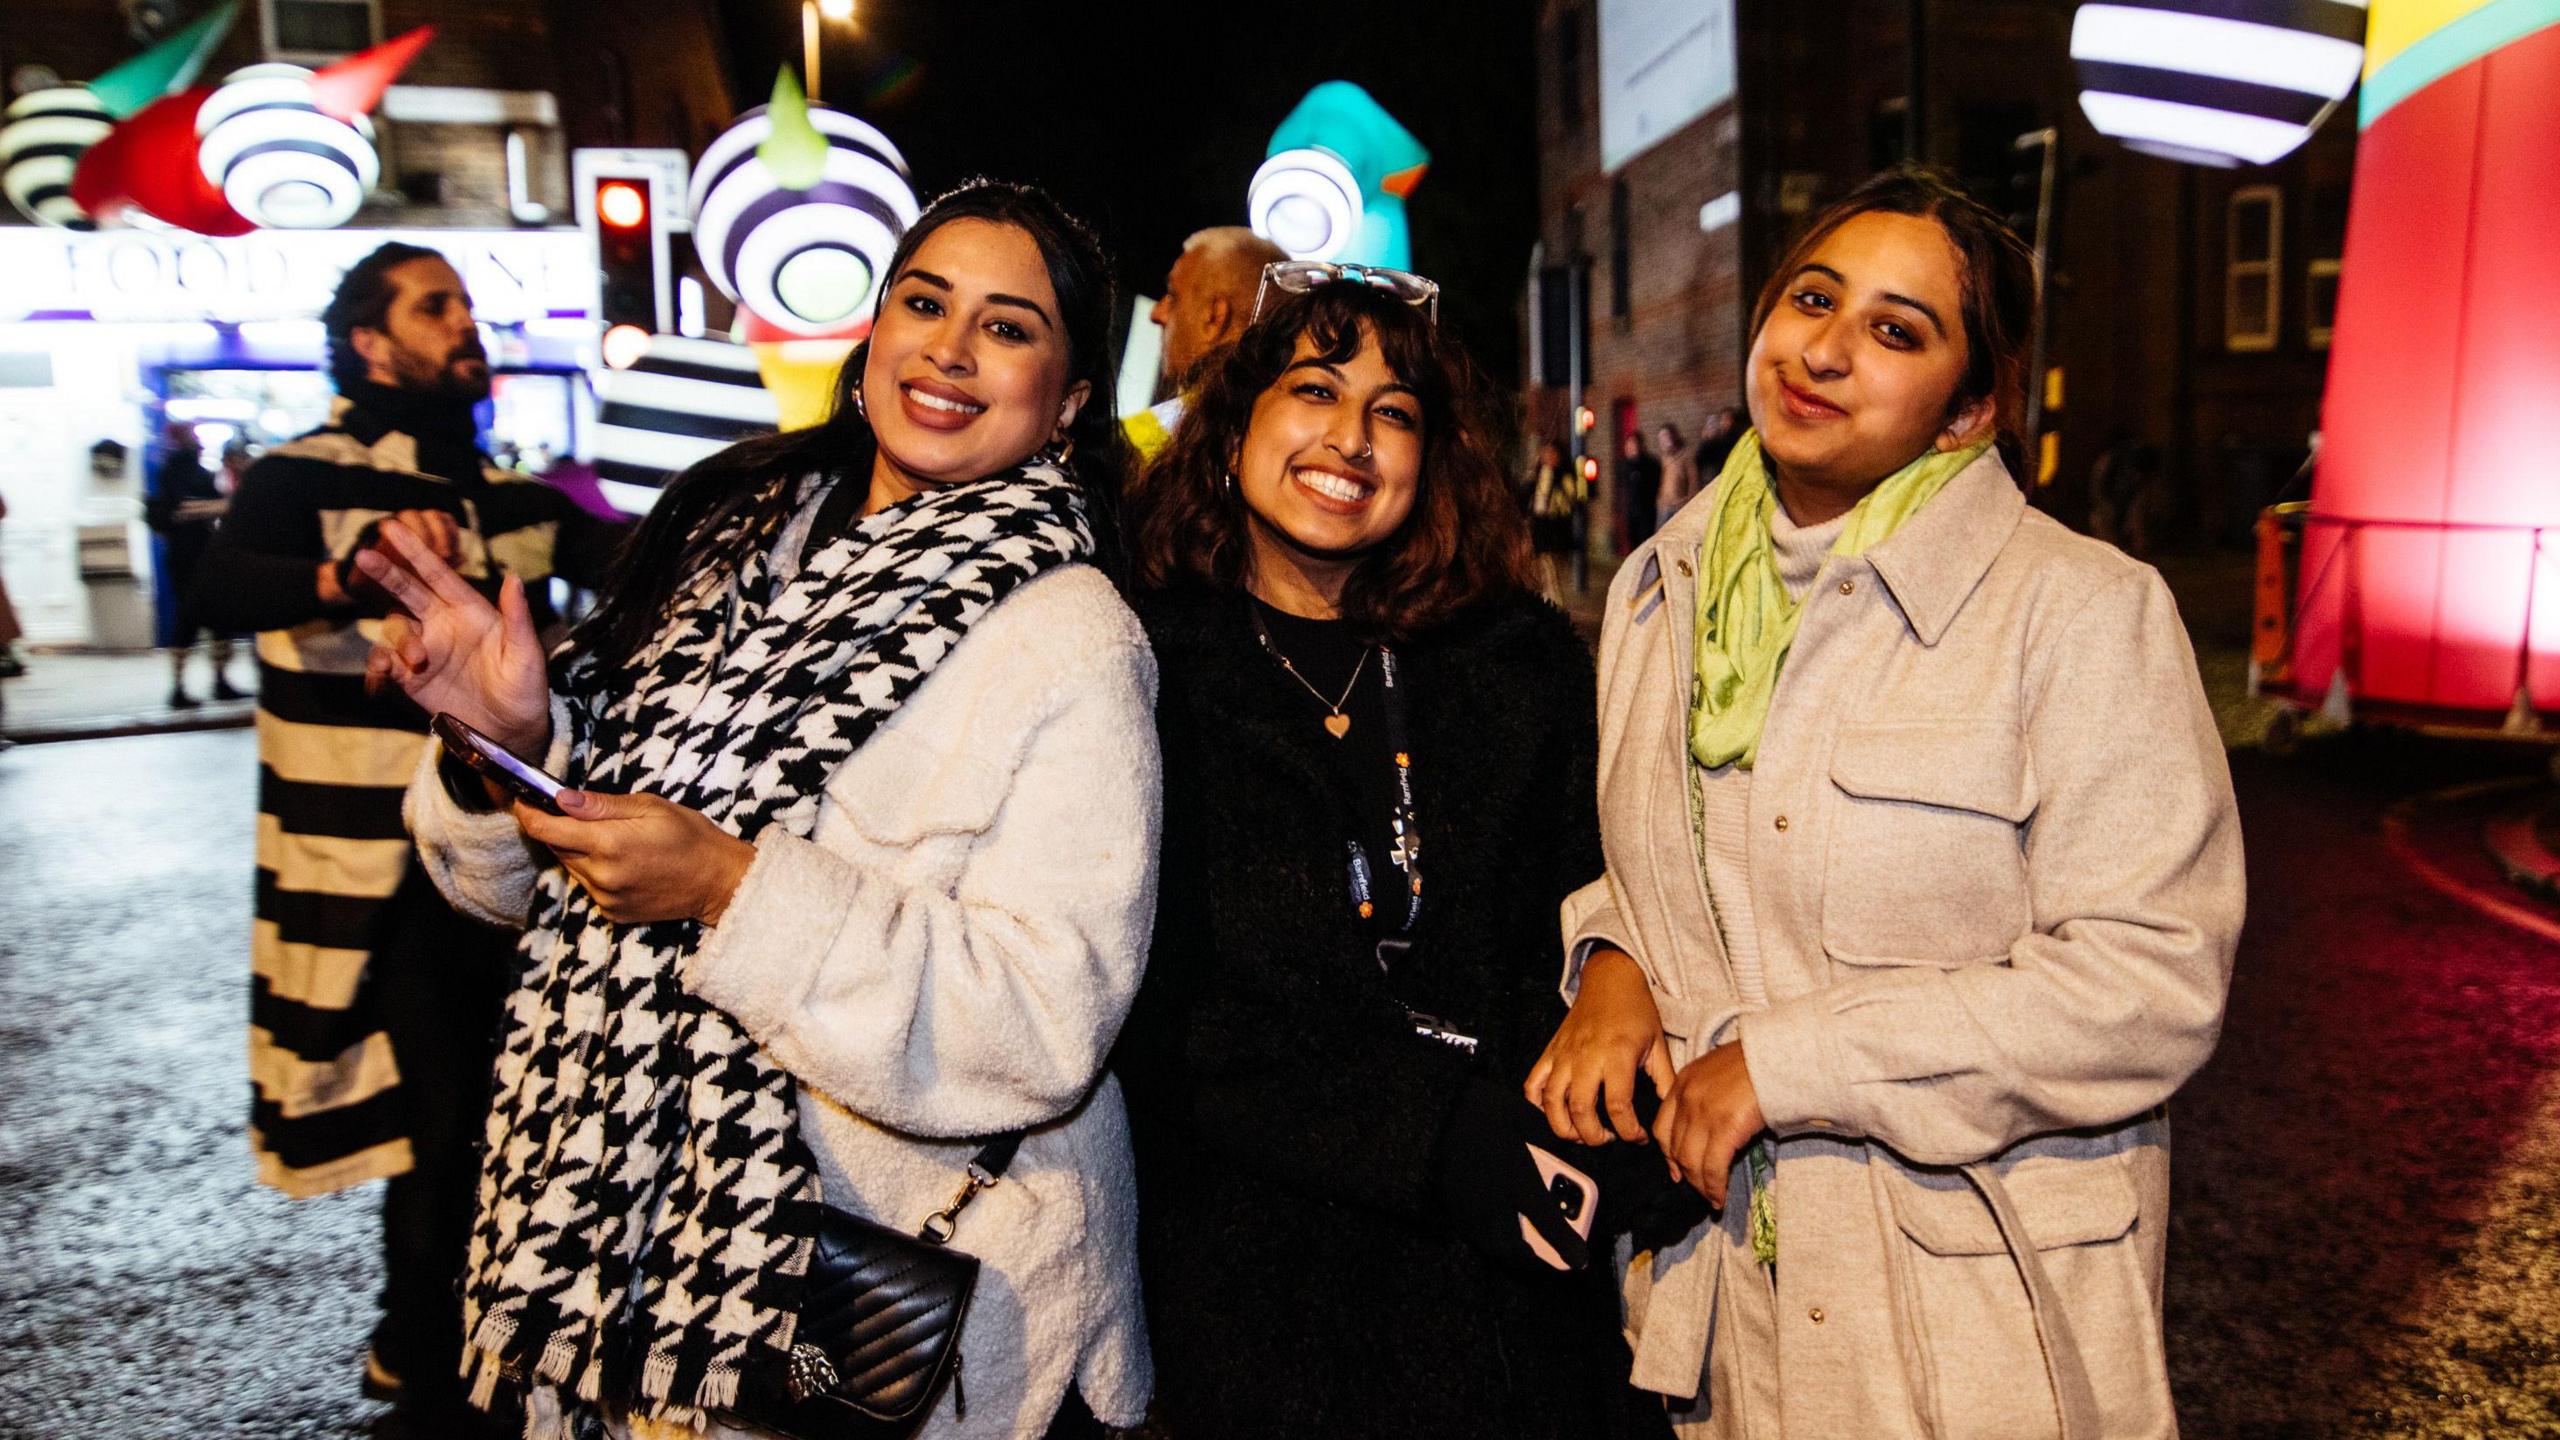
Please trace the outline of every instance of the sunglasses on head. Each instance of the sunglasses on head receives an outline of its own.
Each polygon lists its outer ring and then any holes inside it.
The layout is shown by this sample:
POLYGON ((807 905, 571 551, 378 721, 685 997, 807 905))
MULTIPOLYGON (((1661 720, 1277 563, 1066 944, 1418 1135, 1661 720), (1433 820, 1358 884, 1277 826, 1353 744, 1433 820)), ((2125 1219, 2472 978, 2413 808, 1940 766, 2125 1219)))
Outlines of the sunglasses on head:
POLYGON ((1392 268, 1311 260, 1287 260, 1265 265, 1258 288, 1251 320, 1259 319, 1268 293, 1275 288, 1293 294, 1303 294, 1329 283, 1358 283, 1380 289, 1407 305, 1424 310, 1429 321, 1436 326, 1440 285, 1423 276, 1392 268))

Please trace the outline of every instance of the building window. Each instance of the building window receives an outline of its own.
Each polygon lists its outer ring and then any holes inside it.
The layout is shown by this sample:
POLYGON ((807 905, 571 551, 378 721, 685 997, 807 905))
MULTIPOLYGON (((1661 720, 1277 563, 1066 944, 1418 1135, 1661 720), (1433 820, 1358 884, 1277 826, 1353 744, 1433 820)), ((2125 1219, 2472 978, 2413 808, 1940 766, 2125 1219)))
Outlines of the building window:
POLYGON ((2263 352, 2275 349, 2281 316, 2282 230, 2282 193, 2276 186, 2260 185, 2235 189, 2227 206, 2225 347, 2232 352, 2263 352))
POLYGON ((1624 321, 1631 313, 1631 202, 1628 182, 1622 177, 1612 183, 1609 222, 1610 226, 1611 316, 1624 321))
POLYGON ((2340 261, 2344 249, 2349 193, 2345 183, 2320 184, 2310 192, 2306 247, 2309 258, 2305 273, 2304 310, 2307 345, 2316 350, 2327 350, 2334 322, 2340 261))
POLYGON ((295 60, 340 58, 376 44, 380 33, 376 0, 260 0, 265 47, 270 57, 295 60))
POLYGON ((1582 68, 1583 60, 1582 16, 1578 10, 1566 9, 1559 18, 1552 52, 1557 60, 1556 100, 1561 129, 1567 133, 1579 132, 1583 106, 1582 68))
POLYGON ((2338 284, 2341 262, 2335 258, 2311 260, 2306 270, 2305 291, 2306 338, 2310 348, 2326 351, 2330 345, 2334 323, 2338 284))

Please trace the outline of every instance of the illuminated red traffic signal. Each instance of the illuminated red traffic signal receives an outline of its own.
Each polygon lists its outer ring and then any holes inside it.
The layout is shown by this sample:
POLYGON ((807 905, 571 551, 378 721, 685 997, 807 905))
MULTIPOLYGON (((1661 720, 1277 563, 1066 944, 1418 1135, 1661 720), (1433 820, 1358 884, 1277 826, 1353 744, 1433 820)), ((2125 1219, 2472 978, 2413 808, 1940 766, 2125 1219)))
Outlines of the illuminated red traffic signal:
POLYGON ((651 187, 645 180, 626 177, 600 177, 593 182, 592 206, 600 272, 599 319, 606 328, 630 324, 648 334, 666 328, 661 311, 659 272, 662 250, 658 238, 651 187))

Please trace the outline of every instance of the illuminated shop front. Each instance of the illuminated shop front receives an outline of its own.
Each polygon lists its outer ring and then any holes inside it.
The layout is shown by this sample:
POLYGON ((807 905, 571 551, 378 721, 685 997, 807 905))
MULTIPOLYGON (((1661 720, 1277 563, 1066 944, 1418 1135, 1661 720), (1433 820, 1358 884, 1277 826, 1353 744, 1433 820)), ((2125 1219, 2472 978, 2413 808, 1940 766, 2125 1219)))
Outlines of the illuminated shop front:
POLYGON ((33 643, 127 647, 150 644, 150 545, 140 509, 166 423, 194 427, 210 467, 234 437, 264 448, 325 420, 330 398, 320 315, 346 266, 389 239, 431 247, 453 260, 471 291, 489 349, 496 384, 481 417, 488 447, 534 464, 576 451, 594 415, 580 349, 594 345, 595 248, 577 231, 263 231, 232 239, 127 230, 88 233, 0 226, 0 488, 11 513, 0 525, 0 565, 33 643))

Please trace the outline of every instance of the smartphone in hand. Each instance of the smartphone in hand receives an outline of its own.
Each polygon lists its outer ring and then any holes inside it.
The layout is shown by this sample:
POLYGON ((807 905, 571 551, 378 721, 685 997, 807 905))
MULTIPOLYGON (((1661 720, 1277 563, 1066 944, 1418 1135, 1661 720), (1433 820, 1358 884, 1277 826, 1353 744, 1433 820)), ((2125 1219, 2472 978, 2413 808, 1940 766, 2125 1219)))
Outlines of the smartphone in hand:
POLYGON ((553 815, 563 815, 556 796, 567 787, 566 783, 523 761, 471 725, 450 714, 440 712, 432 718, 431 729, 450 754, 521 801, 553 815))

